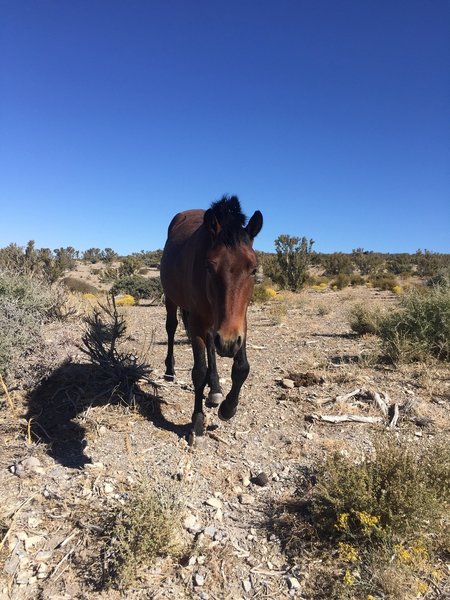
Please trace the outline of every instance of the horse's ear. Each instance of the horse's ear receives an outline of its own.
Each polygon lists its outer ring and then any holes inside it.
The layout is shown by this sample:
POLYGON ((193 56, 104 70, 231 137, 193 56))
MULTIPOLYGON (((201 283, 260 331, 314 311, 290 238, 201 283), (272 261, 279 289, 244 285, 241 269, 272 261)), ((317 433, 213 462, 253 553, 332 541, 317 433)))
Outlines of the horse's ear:
POLYGON ((204 224, 207 229, 211 232, 214 237, 217 236, 221 228, 219 223, 212 209, 208 209, 204 215, 204 224))
POLYGON ((263 225, 263 217, 261 211, 257 210, 250 219, 245 229, 248 233, 251 239, 255 238, 261 230, 263 225))

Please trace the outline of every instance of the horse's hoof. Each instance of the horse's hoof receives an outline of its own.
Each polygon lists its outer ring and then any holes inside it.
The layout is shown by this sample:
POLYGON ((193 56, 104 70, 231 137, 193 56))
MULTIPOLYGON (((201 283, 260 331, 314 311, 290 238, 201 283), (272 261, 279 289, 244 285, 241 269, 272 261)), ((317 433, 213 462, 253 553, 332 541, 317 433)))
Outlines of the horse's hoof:
POLYGON ((196 435, 193 431, 189 433, 188 443, 189 447, 196 448, 200 448, 204 446, 205 442, 205 436, 201 435, 196 435))
POLYGON ((214 393, 210 392, 205 403, 205 405, 209 408, 213 408, 219 406, 223 400, 223 396, 222 393, 218 392, 219 393, 214 393))
POLYGON ((231 418, 235 416, 237 409, 237 407, 231 407, 231 408, 227 406, 226 401, 224 401, 220 406, 218 412, 219 419, 223 421, 227 421, 231 419, 231 418))
POLYGON ((174 382, 175 380, 175 375, 167 374, 168 373, 164 374, 164 380, 174 382))

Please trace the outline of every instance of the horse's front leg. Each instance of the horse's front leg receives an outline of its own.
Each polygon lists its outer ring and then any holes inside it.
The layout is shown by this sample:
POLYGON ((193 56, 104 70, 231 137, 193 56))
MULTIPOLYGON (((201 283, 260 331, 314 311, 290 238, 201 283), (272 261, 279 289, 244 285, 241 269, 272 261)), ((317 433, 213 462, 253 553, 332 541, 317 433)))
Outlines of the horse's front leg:
POLYGON ((203 337, 195 333, 191 326, 191 340, 194 358, 194 366, 192 370, 192 377, 195 393, 194 411, 192 417, 192 433, 196 436, 202 436, 206 430, 205 416, 203 409, 203 394, 205 386, 207 382, 207 366, 205 354, 205 343, 203 337))
POLYGON ((226 398, 219 407, 218 415, 221 420, 230 420, 236 413, 239 400, 239 394, 242 386, 248 376, 250 369, 246 353, 246 343, 245 341, 234 358, 231 377, 232 379, 232 386, 226 398))
POLYGON ((220 384, 217 369, 215 348, 212 333, 208 332, 206 336, 206 344, 208 368, 207 375, 207 382, 210 388, 206 404, 209 407, 216 407, 222 402, 223 398, 222 390, 220 384))

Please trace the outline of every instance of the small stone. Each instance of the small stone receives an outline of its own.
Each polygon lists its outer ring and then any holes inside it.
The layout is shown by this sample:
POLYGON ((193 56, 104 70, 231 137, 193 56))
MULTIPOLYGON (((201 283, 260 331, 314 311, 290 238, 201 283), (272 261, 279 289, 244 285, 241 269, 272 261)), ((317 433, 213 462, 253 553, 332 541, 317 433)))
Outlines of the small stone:
POLYGON ((206 502, 206 504, 212 507, 217 509, 222 508, 222 502, 219 498, 215 497, 210 497, 206 502))
POLYGON ((258 475, 252 478, 252 483, 253 483, 259 486, 263 487, 267 485, 269 480, 265 472, 260 472, 258 475))
POLYGON ((110 482, 109 484, 108 482, 104 484, 104 490, 105 494, 109 494, 113 493, 114 489, 114 487, 110 482))
POLYGON ((294 381, 290 379, 286 378, 284 379, 282 379, 281 383, 284 388, 289 389, 293 389, 294 387, 294 381))
POLYGON ((52 556, 54 551, 50 550, 44 550, 39 552, 36 555, 35 560, 41 562, 45 562, 49 560, 52 556))
POLYGON ((294 577, 287 577, 287 579, 286 579, 288 587, 290 590, 295 589, 300 589, 301 586, 300 585, 299 581, 294 577))
POLYGON ((203 555, 201 555, 197 557, 197 563, 200 565, 204 565, 204 564, 206 561, 206 557, 203 555))
POLYGON ((239 502, 243 505, 250 505, 254 504, 255 500, 255 498, 249 494, 241 494, 238 496, 239 502))
POLYGON ((203 586, 204 584, 205 579, 203 575, 199 573, 195 573, 193 579, 194 586, 199 587, 203 586))
POLYGON ((190 530, 195 529, 197 525, 198 527, 197 521, 197 517, 191 513, 189 513, 186 517, 183 522, 183 525, 185 529, 190 530))
POLYGON ((203 529, 205 535, 211 538, 214 538, 215 534, 216 534, 217 530, 215 527, 209 526, 207 527, 205 527, 204 530, 203 529))
POLYGON ((278 474, 277 473, 273 473, 272 476, 271 475, 273 481, 279 481, 280 478, 278 474))
POLYGON ((16 583, 20 585, 26 585, 30 582, 29 581, 32 576, 32 572, 30 571, 23 571, 18 573, 16 579, 16 583))
POLYGON ((251 580, 247 579, 242 582, 242 583, 244 590, 247 594, 252 588, 251 580))
POLYGON ((244 487, 248 487, 250 485, 251 481, 249 477, 248 476, 244 476, 242 480, 242 483, 244 487))
POLYGON ((92 470, 97 470, 104 469, 105 467, 103 463, 99 462, 95 462, 91 463, 87 463, 84 465, 85 469, 92 470))
POLYGON ((305 439, 312 440, 313 438, 314 437, 312 432, 308 431, 304 433, 304 435, 305 439))
POLYGON ((15 534, 17 538, 21 541, 25 541, 28 537, 28 534, 24 531, 20 531, 15 534))
POLYGON ((32 469, 35 467, 40 467, 41 463, 37 457, 32 456, 22 461, 22 465, 26 468, 32 469))
POLYGON ((217 509, 217 510, 214 518, 220 522, 224 521, 223 520, 223 512, 221 508, 217 509))

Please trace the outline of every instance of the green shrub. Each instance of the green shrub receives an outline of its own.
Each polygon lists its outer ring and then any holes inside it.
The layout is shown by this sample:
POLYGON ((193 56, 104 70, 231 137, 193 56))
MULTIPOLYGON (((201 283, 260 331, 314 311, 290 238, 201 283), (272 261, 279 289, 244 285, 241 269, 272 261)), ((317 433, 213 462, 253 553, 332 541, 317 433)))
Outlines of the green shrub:
POLYGON ((349 255, 342 253, 337 252, 332 254, 327 255, 324 257, 325 275, 331 276, 342 275, 348 275, 352 274, 353 270, 353 264, 351 259, 349 255))
POLYGON ((163 295, 162 285, 159 277, 151 278, 146 278, 136 275, 120 278, 119 278, 114 285, 111 290, 114 295, 123 294, 128 294, 134 297, 138 301, 142 299, 149 299, 155 302, 159 302, 163 295))
POLYGON ((105 570, 105 579, 107 584, 125 588, 135 583, 143 569, 152 565, 157 558, 177 554, 181 547, 177 512, 172 501, 161 497, 147 484, 142 484, 129 494, 125 502, 108 515, 103 534, 105 541, 103 563, 105 570))
POLYGON ((450 473, 450 444, 440 440, 421 443, 408 440, 401 442, 386 433, 373 440, 374 452, 359 463, 341 454, 334 454, 312 475, 304 477, 294 499, 286 505, 284 512, 275 523, 288 555, 295 560, 307 551, 310 562, 324 563, 323 571, 316 572, 316 598, 350 599, 385 598, 415 598, 424 582, 434 577, 450 549, 449 527, 450 473), (400 576, 399 581, 382 576, 387 570, 391 576, 392 565, 400 576), (323 585, 323 577, 328 578, 328 586, 323 585), (412 595, 408 595, 408 586, 412 587, 412 595))
POLYGON ((361 286, 365 285, 366 281, 365 280, 362 276, 356 274, 352 274, 350 277, 350 285, 355 286, 361 286))
POLYGON ((395 287, 399 285, 395 277, 390 273, 382 273, 380 274, 373 275, 369 277, 370 283, 376 288, 382 290, 386 290, 393 291, 394 286, 395 287))
POLYGON ((137 256, 133 255, 124 257, 119 267, 118 273, 120 278, 135 275, 138 271, 143 265, 142 259, 137 256))
POLYGON ((314 241, 306 238, 293 237, 288 235, 280 235, 275 241, 275 245, 277 256, 277 269, 275 273, 267 274, 283 289, 288 289, 295 292, 302 288, 307 280, 308 274, 307 270, 314 241))
POLYGON ((385 352, 395 361, 410 361, 426 359, 429 355, 433 355, 442 360, 450 360, 450 288, 438 286, 425 291, 414 290, 403 297, 400 308, 383 319, 380 324, 379 331, 385 352))
POLYGON ((350 276, 346 274, 342 273, 340 273, 331 283, 330 285, 332 289, 336 289, 341 290, 348 286, 350 283, 350 276))
POLYGON ((73 292, 97 294, 99 291, 95 286, 83 280, 73 277, 67 277, 62 280, 63 285, 69 290, 73 292))

